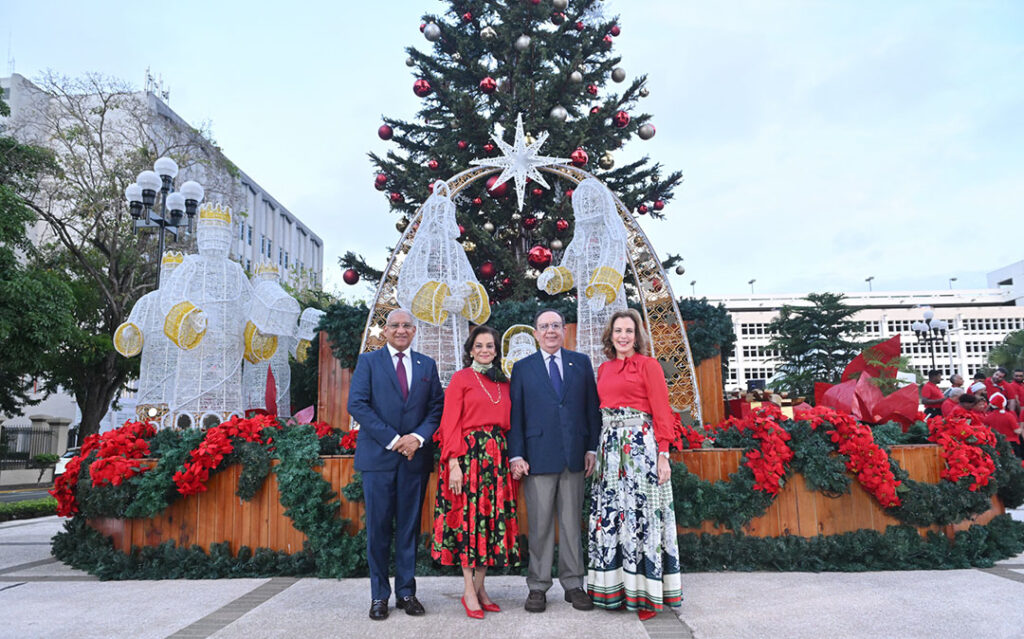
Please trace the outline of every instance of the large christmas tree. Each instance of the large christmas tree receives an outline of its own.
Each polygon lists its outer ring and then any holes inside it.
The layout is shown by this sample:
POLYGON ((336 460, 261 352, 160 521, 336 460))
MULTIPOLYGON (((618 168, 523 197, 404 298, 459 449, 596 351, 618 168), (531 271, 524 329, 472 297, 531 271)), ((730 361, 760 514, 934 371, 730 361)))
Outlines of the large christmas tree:
MULTIPOLYGON (((602 0, 447 0, 444 14, 424 16, 419 30, 434 47, 430 55, 409 46, 407 64, 414 69, 412 89, 423 105, 415 122, 385 117, 378 134, 397 145, 384 156, 369 154, 376 166, 375 185, 388 199, 392 210, 401 216, 396 225, 401 232, 430 192, 431 184, 470 167, 471 159, 495 157, 500 153, 490 136, 501 126, 505 140, 510 142, 520 113, 529 139, 545 131, 550 135, 542 150, 543 155, 567 158, 599 177, 634 214, 660 218, 682 176, 678 171, 662 177, 661 165, 646 158, 618 167, 613 154, 635 136, 648 140, 656 133, 650 115, 638 112, 638 100, 647 95, 646 74, 629 79, 613 49, 621 31, 616 17, 606 17, 602 0)), ((534 298, 545 295, 536 288, 537 272, 526 257, 533 248, 546 247, 552 251, 555 263, 574 232, 570 184, 546 175, 551 190, 528 184, 521 212, 511 181, 492 188, 496 175, 457 196, 457 219, 464 232, 460 238, 476 273, 493 300, 534 298)), ((381 274, 351 252, 341 259, 348 282, 354 283, 356 273, 375 280, 381 274)))

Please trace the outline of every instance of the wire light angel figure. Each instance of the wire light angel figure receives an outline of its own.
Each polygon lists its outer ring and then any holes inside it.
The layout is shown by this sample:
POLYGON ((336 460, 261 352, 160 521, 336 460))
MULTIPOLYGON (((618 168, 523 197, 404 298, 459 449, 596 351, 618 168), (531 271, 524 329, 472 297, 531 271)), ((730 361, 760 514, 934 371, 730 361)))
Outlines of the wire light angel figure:
POLYGON ((552 295, 577 288, 578 309, 577 328, 577 350, 589 356, 595 365, 605 360, 600 337, 613 312, 627 308, 622 285, 627 258, 627 234, 617 210, 613 195, 597 178, 587 178, 573 190, 572 203, 576 224, 573 238, 566 248, 560 265, 547 267, 537 280, 538 288, 552 295))
POLYGON ((468 336, 468 321, 483 325, 491 315, 488 295, 474 273, 462 246, 457 240, 460 234, 455 215, 455 208, 447 183, 441 180, 434 183, 433 193, 423 206, 421 220, 411 247, 401 266, 397 281, 397 297, 400 305, 410 310, 418 325, 413 348, 435 359, 442 384, 446 386, 452 375, 462 367, 462 347, 468 336))
POLYGON ((247 326, 247 332, 255 332, 257 325, 262 327, 261 333, 268 337, 264 340, 249 340, 244 354, 243 375, 244 409, 266 408, 267 370, 272 371, 274 379, 277 415, 283 417, 291 417, 290 394, 290 368, 288 357, 296 341, 295 334, 300 315, 300 304, 280 285, 280 273, 278 267, 268 261, 258 264, 252 279, 253 293, 250 322, 247 326), (258 347, 261 343, 267 348, 261 353, 258 347))

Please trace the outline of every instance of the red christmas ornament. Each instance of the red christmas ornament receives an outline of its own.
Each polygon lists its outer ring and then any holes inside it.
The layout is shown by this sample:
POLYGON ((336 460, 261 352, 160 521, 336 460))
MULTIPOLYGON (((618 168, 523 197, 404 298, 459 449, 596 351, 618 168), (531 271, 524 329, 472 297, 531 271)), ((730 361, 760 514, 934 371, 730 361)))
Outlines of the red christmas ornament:
POLYGON ((659 211, 663 210, 665 206, 665 202, 664 201, 659 199, 660 200, 656 200, 653 204, 653 208, 655 211, 659 211))
POLYGON ((465 150, 469 147, 467 142, 463 140, 459 140, 457 143, 457 148, 460 150, 465 150))
POLYGON ((594 84, 588 84, 586 88, 587 93, 591 95, 596 95, 598 92, 598 87, 594 84))
POLYGON ((603 39, 603 43, 605 47, 609 48, 611 47, 613 42, 612 37, 611 35, 606 35, 603 39))
POLYGON ((575 27, 577 31, 582 31, 585 29, 585 25, 582 21, 578 21, 577 23, 576 21, 575 27))
POLYGON ((637 211, 640 215, 644 215, 648 212, 648 208, 646 204, 642 204, 637 207, 637 211))
POLYGON ((601 111, 600 107, 595 105, 591 108, 590 113, 593 114, 597 114, 601 111))
POLYGON ((463 225, 459 224, 458 227, 460 236, 464 234, 465 233, 465 229, 463 225))
POLYGON ((558 232, 565 232, 569 227, 568 221, 560 217, 556 222, 556 228, 558 232))
POLYGON ((428 187, 428 192, 431 194, 433 194, 434 189, 434 185, 433 183, 429 183, 427 189, 428 187))
POLYGON ((479 86, 480 90, 484 93, 489 94, 493 93, 497 88, 497 82, 491 77, 487 76, 480 81, 479 86))
POLYGON ((380 173, 376 175, 374 182, 376 189, 382 191, 386 186, 388 178, 386 174, 380 173))
POLYGON ((439 166, 439 162, 435 159, 432 159, 428 161, 427 165, 430 170, 434 170, 434 171, 438 170, 439 166))
POLYGON ((570 158, 572 162, 572 164, 578 167, 582 167, 586 165, 589 160, 589 156, 582 148, 578 148, 570 154, 570 158))
POLYGON ((565 192, 565 196, 570 199, 572 198, 574 191, 573 189, 567 189, 565 192))
POLYGON ((507 181, 495 187, 495 183, 498 179, 498 175, 493 175, 486 182, 487 193, 496 199, 503 197, 508 193, 508 183, 507 181))
POLYGON ((530 0, 533 5, 539 5, 541 1, 542 0, 530 0))
POLYGON ((479 271, 480 275, 485 279, 491 279, 496 275, 497 271, 495 266, 492 262, 488 261, 481 264, 479 271))
POLYGON ((566 19, 565 13, 561 12, 554 12, 551 17, 552 22, 556 25, 560 25, 564 23, 566 19))
POLYGON ((351 285, 355 285, 359 281, 360 277, 358 273, 355 269, 350 268, 345 270, 343 274, 343 279, 346 284, 351 285))
POLYGON ((404 198, 401 193, 395 192, 391 192, 389 197, 392 203, 400 203, 404 201, 404 198))
POLYGON ((462 15, 462 18, 464 22, 471 22, 473 18, 473 17, 472 13, 467 11, 467 12, 462 15))
POLYGON ((433 90, 429 82, 424 79, 419 79, 414 82, 413 89, 415 95, 422 98, 431 94, 433 90))
POLYGON ((539 197, 544 194, 542 193, 544 192, 542 188, 537 187, 537 188, 532 189, 532 193, 535 197, 539 197))
POLYGON ((528 261, 533 268, 541 269, 545 268, 551 263, 552 257, 552 253, 547 247, 537 245, 531 248, 528 254, 528 261))
POLYGON ((487 143, 483 146, 483 149, 486 153, 490 153, 494 151, 495 147, 492 143, 487 143))
POLYGON ((506 277, 505 279, 504 277, 501 283, 503 287, 507 287, 510 286, 511 282, 511 278, 506 277))
POLYGON ((617 25, 613 25, 610 29, 609 31, 610 35, 616 37, 620 35, 621 31, 620 27, 617 25))
POLYGON ((482 198, 478 197, 474 197, 476 198, 473 198, 472 203, 474 206, 478 207, 482 206, 483 202, 482 198))
POLYGON ((538 226, 539 222, 538 218, 534 216, 526 216, 522 221, 523 226, 528 230, 533 230, 538 226))
POLYGON ((419 27, 419 29, 421 33, 424 32, 426 25, 426 23, 421 23, 419 27))
POLYGON ((385 140, 390 140, 393 136, 393 130, 391 126, 385 124, 378 127, 378 135, 380 139, 385 140))
POLYGON ((622 110, 616 112, 612 119, 616 127, 620 128, 624 128, 628 125, 630 121, 630 117, 628 113, 622 110))

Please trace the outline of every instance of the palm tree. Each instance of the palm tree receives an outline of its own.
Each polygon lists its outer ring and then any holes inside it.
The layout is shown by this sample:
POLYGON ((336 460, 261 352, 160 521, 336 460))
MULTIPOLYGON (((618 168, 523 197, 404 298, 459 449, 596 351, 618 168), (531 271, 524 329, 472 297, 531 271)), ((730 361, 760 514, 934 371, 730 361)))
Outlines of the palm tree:
POLYGON ((1009 333, 1002 343, 989 353, 989 362, 994 365, 1004 367, 1010 370, 1019 369, 1024 369, 1024 330, 1009 333))

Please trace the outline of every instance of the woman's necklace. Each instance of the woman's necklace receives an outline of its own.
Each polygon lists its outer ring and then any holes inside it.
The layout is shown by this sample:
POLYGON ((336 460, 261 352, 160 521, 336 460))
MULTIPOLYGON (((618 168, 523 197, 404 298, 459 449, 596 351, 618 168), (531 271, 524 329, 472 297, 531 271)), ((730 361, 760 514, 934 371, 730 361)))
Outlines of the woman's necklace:
POLYGON ((487 396, 491 403, 495 405, 499 404, 501 400, 501 386, 499 382, 498 386, 498 396, 496 400, 493 398, 482 382, 481 378, 483 375, 478 372, 475 376, 481 388, 487 396))

